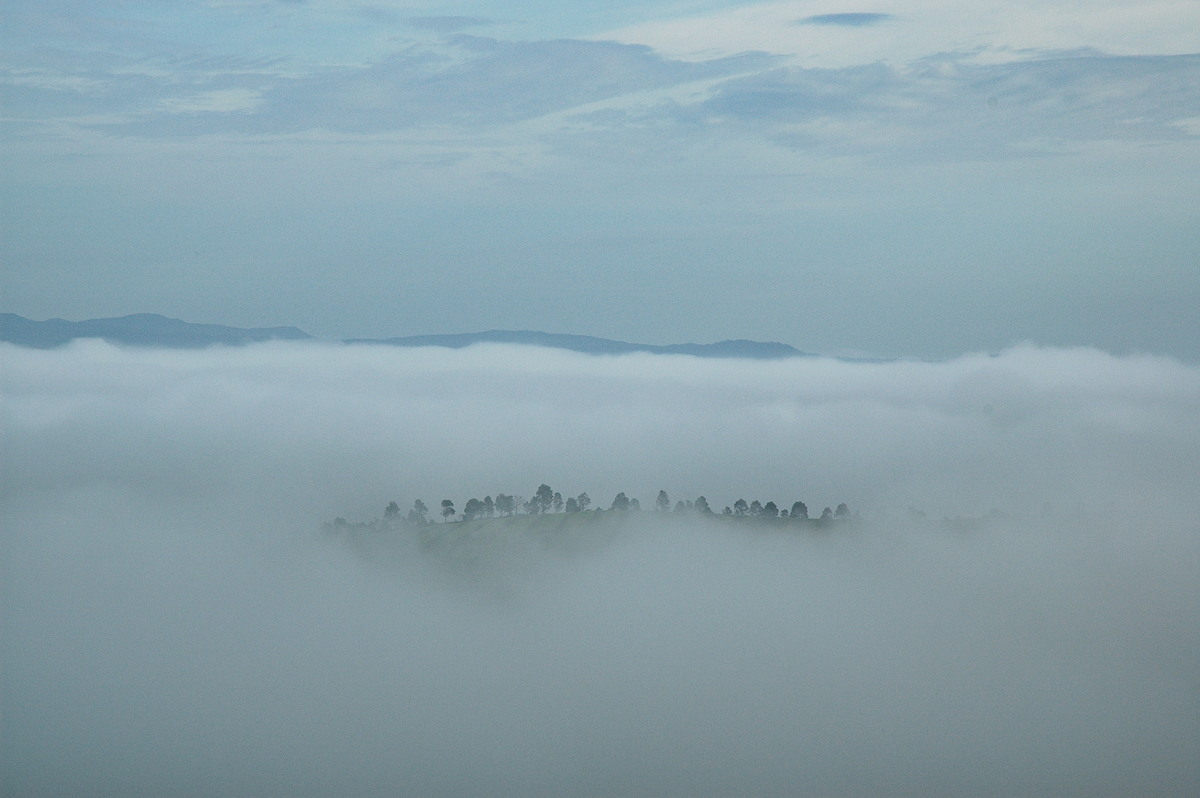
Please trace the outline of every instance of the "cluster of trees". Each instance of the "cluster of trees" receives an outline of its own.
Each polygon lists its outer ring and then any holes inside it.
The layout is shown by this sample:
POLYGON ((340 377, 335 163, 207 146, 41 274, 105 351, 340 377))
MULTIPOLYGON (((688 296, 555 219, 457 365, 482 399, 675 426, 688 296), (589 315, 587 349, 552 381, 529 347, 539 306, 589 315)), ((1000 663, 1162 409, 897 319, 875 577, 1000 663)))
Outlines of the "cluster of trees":
MULTIPOLYGON (((530 515, 587 512, 593 503, 586 492, 564 499, 560 493, 543 482, 530 499, 501 493, 481 499, 470 497, 463 506, 460 519, 464 521, 521 514, 530 515)), ((781 509, 773 500, 762 503, 756 499, 749 502, 741 498, 723 508, 721 515, 807 520, 811 517, 804 501, 795 501, 790 509, 781 509)), ((405 515, 394 500, 385 509, 383 520, 388 526, 403 522, 416 526, 432 523, 428 506, 418 498, 405 515)), ((673 505, 666 490, 659 490, 654 506, 655 512, 696 513, 711 516, 714 512, 704 495, 692 500, 678 500, 673 505)), ((639 501, 620 492, 613 499, 609 509, 620 511, 636 511, 641 509, 639 501)), ((849 519, 851 515, 848 505, 842 502, 835 509, 823 508, 819 521, 849 519)), ((444 522, 459 519, 460 515, 453 501, 448 498, 440 502, 440 513, 444 522)))
MULTIPOLYGON (((564 499, 560 493, 551 489, 547 484, 541 484, 533 497, 526 501, 523 497, 497 493, 494 499, 490 494, 482 499, 469 498, 463 507, 460 520, 469 521, 476 519, 511 516, 521 513, 528 515, 536 515, 554 512, 565 512, 569 513, 585 511, 591 506, 592 501, 586 492, 564 499)), ((403 520, 412 525, 422 525, 430 523, 428 506, 418 498, 411 509, 403 517, 401 508, 394 500, 385 507, 384 520, 390 523, 397 523, 403 520)), ((459 515, 453 500, 446 498, 440 504, 442 518, 447 522, 459 515)))

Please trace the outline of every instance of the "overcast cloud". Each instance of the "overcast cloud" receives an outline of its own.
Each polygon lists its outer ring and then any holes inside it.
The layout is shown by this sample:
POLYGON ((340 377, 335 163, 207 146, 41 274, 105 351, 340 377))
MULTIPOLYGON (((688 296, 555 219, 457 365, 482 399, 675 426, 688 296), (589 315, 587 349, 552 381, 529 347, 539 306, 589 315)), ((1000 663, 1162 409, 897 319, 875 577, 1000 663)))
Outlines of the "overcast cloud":
POLYGON ((609 358, 493 345, 460 350, 274 345, 182 352, 126 350, 84 341, 53 352, 0 347, 3 394, 3 776, 6 795, 263 794, 711 795, 804 793, 830 795, 1181 794, 1200 777, 1197 636, 1200 493, 1200 370, 1171 359, 1029 346, 942 362, 849 363, 823 359, 753 362, 638 355, 609 358), (865 523, 836 534, 747 534, 683 519, 637 528, 572 555, 501 540, 472 581, 455 578, 408 537, 387 559, 367 560, 319 532, 322 520, 377 518, 386 503, 531 493, 543 480, 569 496, 585 490, 603 506, 621 489, 649 507, 659 488, 680 499, 704 495, 718 508, 740 497, 820 508, 846 500, 865 523), (1009 517, 967 534, 913 521, 911 507, 930 520, 1000 510, 1009 517))
POLYGON ((1199 305, 1200 100, 1200 11, 1194 2, 920 2, 610 3, 594 10, 544 2, 408 3, 17 3, 4 4, 1 47, 4 309, 34 318, 86 318, 144 312, 243 326, 295 324, 321 337, 376 337, 495 328, 530 328, 662 343, 744 337, 786 341, 806 351, 933 357, 1004 348, 1022 341, 1199 358, 1192 311, 1199 305))

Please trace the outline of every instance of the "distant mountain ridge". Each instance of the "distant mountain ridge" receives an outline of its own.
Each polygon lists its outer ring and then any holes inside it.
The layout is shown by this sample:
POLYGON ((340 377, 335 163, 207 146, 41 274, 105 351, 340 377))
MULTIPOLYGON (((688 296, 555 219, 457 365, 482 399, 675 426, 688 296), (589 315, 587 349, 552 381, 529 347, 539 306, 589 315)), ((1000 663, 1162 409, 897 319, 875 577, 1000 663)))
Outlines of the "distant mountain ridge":
POLYGON ((95 319, 73 322, 58 318, 42 321, 34 321, 15 314, 0 314, 0 340, 31 348, 55 348, 80 338, 99 338, 116 344, 178 348, 200 348, 215 345, 242 345, 272 340, 308 340, 312 337, 296 327, 242 328, 211 324, 194 324, 156 314, 143 313, 114 318, 95 319))
MULTIPOLYGON (((236 346, 273 340, 303 341, 316 339, 297 327, 241 328, 222 325, 190 323, 156 314, 140 314, 75 322, 57 318, 38 322, 12 313, 1 313, 0 318, 0 340, 26 347, 47 349, 61 346, 79 338, 98 338, 121 345, 176 348, 199 348, 216 345, 236 346)), ((377 339, 346 339, 345 344, 369 344, 411 347, 434 346, 449 348, 461 348, 480 343, 505 343, 561 349, 596 355, 611 355, 632 353, 681 354, 712 358, 774 359, 811 356, 787 344, 739 339, 707 344, 688 343, 663 345, 642 344, 587 336, 523 330, 491 330, 475 333, 412 336, 377 339)))
POLYGON ((761 342, 743 339, 722 341, 710 344, 691 343, 660 345, 633 343, 589 336, 551 333, 525 330, 490 330, 476 333, 425 335, 380 339, 348 339, 347 344, 369 343, 411 347, 430 346, 462 348, 479 343, 508 343, 561 349, 590 354, 624 354, 638 352, 660 354, 683 354, 701 357, 770 359, 808 356, 790 345, 776 342, 761 342))

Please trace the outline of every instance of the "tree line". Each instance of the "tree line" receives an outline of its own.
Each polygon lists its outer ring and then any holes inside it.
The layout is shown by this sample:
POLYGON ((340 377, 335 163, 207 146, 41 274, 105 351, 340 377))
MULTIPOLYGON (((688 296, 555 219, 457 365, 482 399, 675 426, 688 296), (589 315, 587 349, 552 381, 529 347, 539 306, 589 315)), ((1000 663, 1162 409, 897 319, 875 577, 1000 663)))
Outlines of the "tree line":
MULTIPOLYGON (((460 512, 451 498, 441 500, 439 510, 443 523, 472 521, 487 518, 600 511, 599 507, 592 509, 593 502, 586 492, 565 498, 543 482, 527 501, 524 497, 499 493, 481 498, 470 498, 463 504, 460 512)), ((797 500, 786 510, 772 501, 760 502, 757 498, 749 502, 739 497, 733 504, 724 506, 719 515, 735 517, 785 518, 801 521, 814 520, 821 522, 851 519, 851 511, 846 503, 839 503, 835 509, 826 506, 817 519, 811 519, 805 502, 797 500)), ((417 499, 406 513, 396 501, 388 502, 381 521, 388 527, 399 525, 422 526, 435 522, 430 509, 421 499, 417 499)), ((676 500, 673 505, 669 493, 659 489, 652 511, 662 513, 694 513, 702 515, 717 515, 704 495, 692 500, 676 500)), ((642 509, 639 500, 619 491, 609 506, 610 511, 638 511, 642 509)), ((328 525, 335 528, 354 526, 341 517, 328 525)))

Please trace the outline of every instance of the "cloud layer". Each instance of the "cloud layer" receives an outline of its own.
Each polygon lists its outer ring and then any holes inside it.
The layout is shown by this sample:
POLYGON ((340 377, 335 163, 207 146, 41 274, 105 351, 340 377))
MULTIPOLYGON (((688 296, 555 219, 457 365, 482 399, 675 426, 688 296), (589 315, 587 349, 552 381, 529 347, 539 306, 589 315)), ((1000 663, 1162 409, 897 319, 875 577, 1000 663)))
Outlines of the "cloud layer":
POLYGON ((891 2, 855 7, 815 0, 746 4, 613 3, 592 9, 527 0, 481 2, 470 11, 436 3, 417 10, 394 3, 46 3, 8 2, 0 60, 4 234, 7 310, 34 318, 115 316, 150 311, 241 326, 295 324, 322 337, 376 337, 485 328, 534 328, 658 342, 745 337, 787 341, 809 351, 943 357, 1022 341, 1200 357, 1190 322, 1200 298, 1197 252, 1200 13, 1193 2, 891 2))
POLYGON ((87 341, 52 353, 1 349, 6 464, 2 485, 4 541, 3 743, 5 794, 249 794, 281 789, 298 794, 839 794, 1177 793, 1197 778, 1196 634, 1200 442, 1200 370, 1166 359, 1027 347, 940 363, 720 362, 665 356, 594 357, 500 346, 454 351, 281 344, 196 352, 122 350, 87 341), (853 506, 868 522, 839 536, 747 535, 682 519, 627 530, 596 550, 568 555, 514 547, 533 567, 497 575, 505 591, 475 590, 450 577, 409 538, 386 560, 366 561, 317 531, 323 519, 377 517, 385 503, 530 492, 541 482, 606 503, 618 489, 649 504, 660 487, 681 498, 704 494, 718 507, 739 497, 853 506), (911 522, 910 506, 933 518, 1002 510, 1011 518, 966 536, 911 522))

